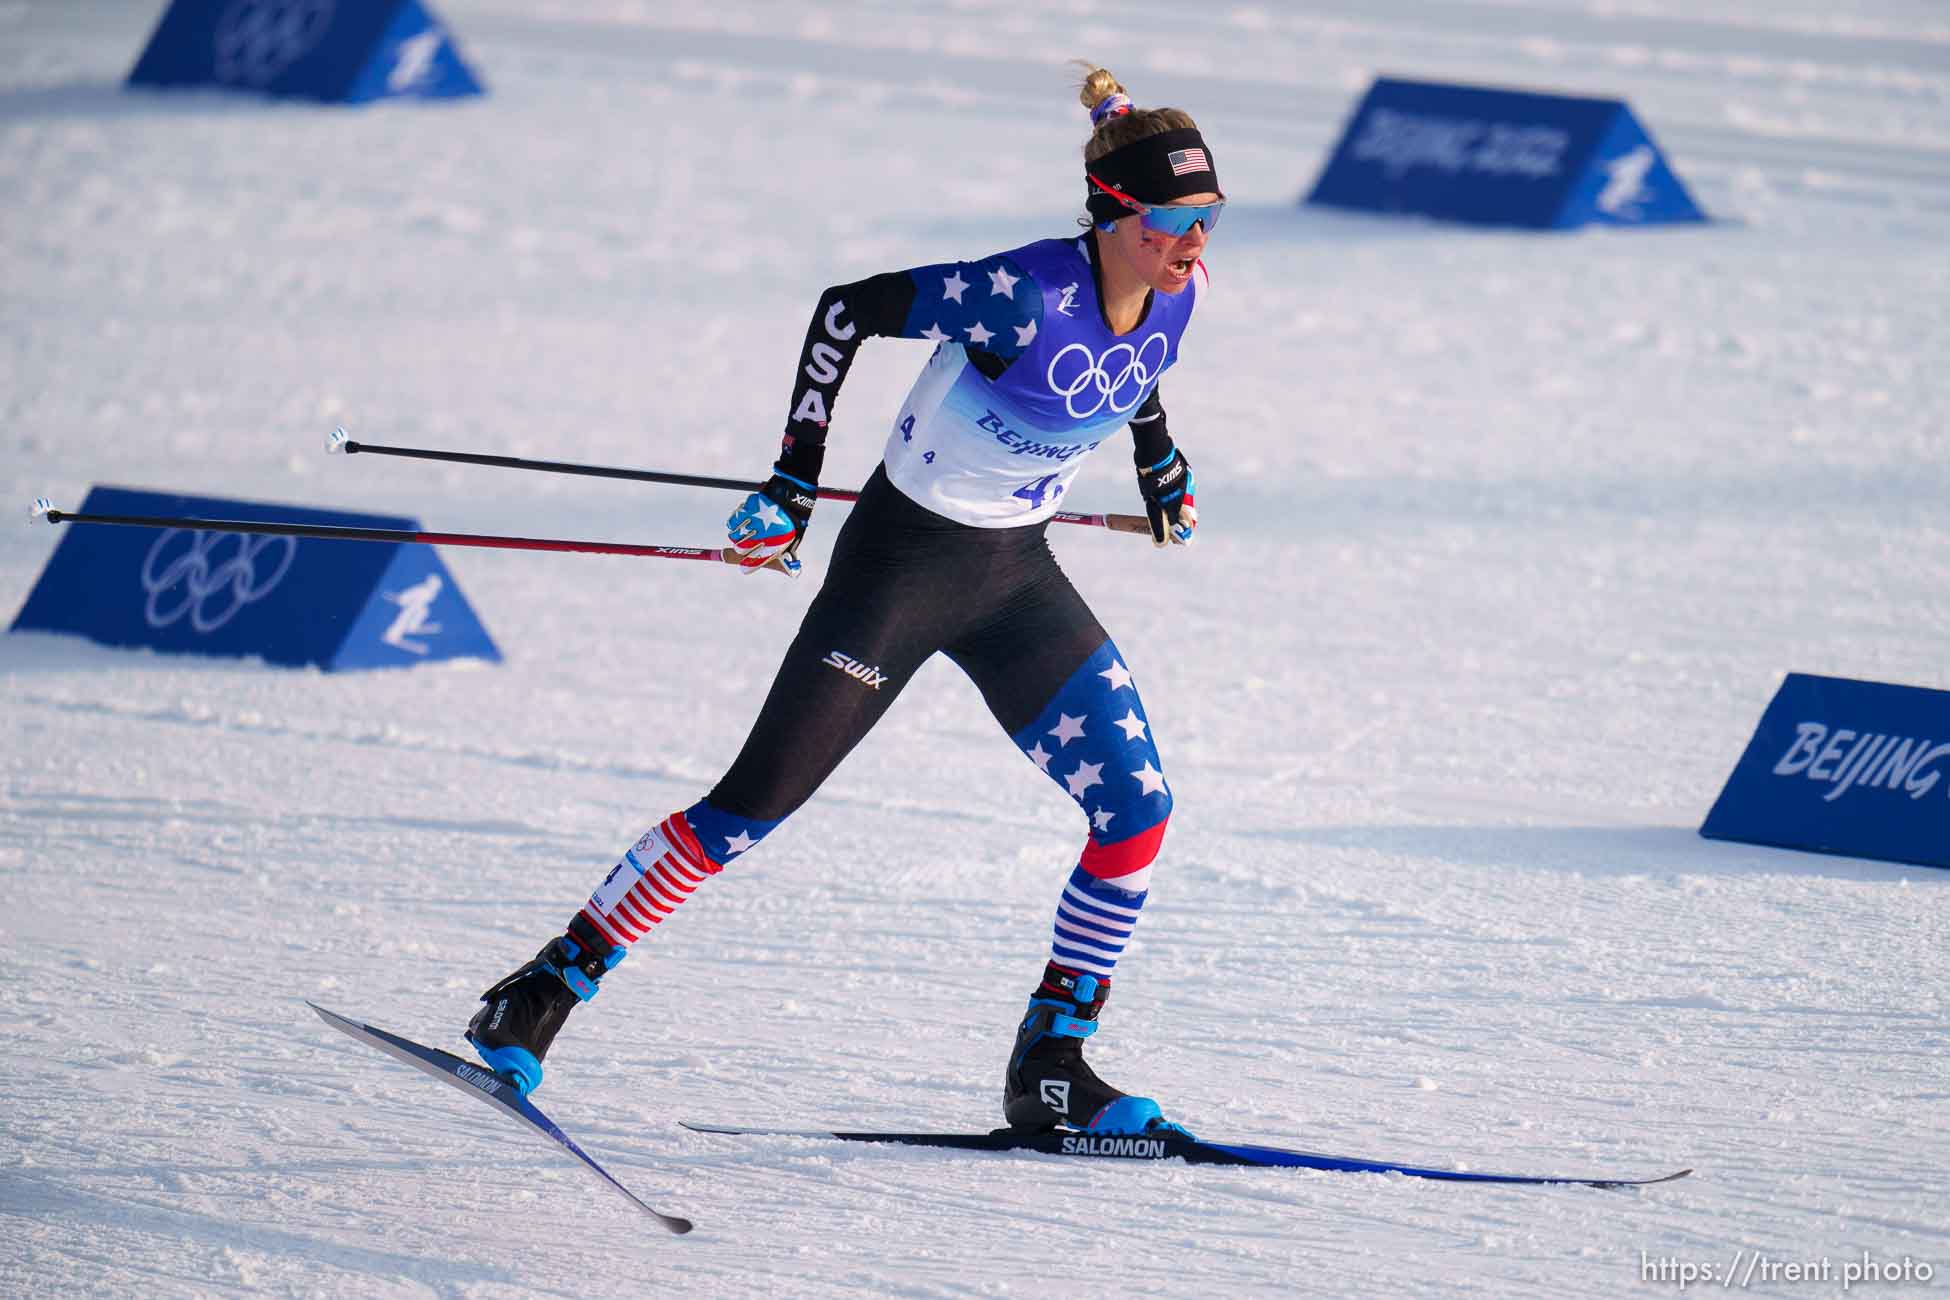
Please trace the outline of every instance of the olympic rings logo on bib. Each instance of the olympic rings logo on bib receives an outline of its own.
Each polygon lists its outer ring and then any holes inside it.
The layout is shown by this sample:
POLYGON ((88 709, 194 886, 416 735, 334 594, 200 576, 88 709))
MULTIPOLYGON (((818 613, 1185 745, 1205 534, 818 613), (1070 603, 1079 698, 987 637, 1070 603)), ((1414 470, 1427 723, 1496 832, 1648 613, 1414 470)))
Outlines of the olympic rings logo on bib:
POLYGON ((1121 414, 1135 407, 1152 381, 1162 372, 1170 348, 1165 334, 1156 331, 1135 347, 1127 343, 1114 344, 1096 357, 1083 342, 1072 343, 1057 352, 1048 366, 1047 378, 1051 393, 1064 398, 1068 414, 1074 419, 1088 419, 1107 404, 1113 412, 1121 414), (1059 377, 1059 369, 1080 367, 1066 380, 1059 377), (1064 364, 1072 352, 1080 354, 1080 360, 1064 364), (1153 343, 1157 345, 1155 361, 1151 360, 1153 343))

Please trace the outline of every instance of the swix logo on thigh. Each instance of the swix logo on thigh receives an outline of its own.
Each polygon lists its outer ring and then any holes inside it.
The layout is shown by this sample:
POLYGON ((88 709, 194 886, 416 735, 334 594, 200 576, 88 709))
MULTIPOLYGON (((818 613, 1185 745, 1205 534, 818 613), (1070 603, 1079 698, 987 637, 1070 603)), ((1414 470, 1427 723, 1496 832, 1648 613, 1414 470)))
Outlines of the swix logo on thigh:
POLYGON ((879 668, 868 665, 834 649, 826 655, 822 662, 839 670, 876 691, 889 679, 879 668))

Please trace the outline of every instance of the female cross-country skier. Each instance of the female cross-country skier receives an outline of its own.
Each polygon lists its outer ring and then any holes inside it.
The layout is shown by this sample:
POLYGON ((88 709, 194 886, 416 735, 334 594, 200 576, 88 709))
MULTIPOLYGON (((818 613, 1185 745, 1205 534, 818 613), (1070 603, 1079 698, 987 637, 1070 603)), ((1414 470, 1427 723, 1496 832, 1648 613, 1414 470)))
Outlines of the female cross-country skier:
POLYGON ((1192 472, 1170 436, 1158 387, 1205 287, 1200 258, 1224 205, 1211 153, 1189 115, 1176 109, 1137 109, 1108 71, 1092 69, 1079 94, 1095 126, 1084 148, 1087 219, 1080 235, 1044 240, 981 259, 881 274, 824 292, 806 335, 782 446, 771 477, 728 518, 728 534, 750 569, 775 560, 792 569, 812 512, 832 406, 859 346, 871 336, 933 340, 937 346, 895 417, 882 459, 838 535, 827 577, 786 654, 754 727, 730 770, 703 799, 646 831, 540 954, 486 991, 466 1032, 482 1059, 525 1093, 542 1081, 542 1060, 570 1011, 597 992, 597 982, 701 884, 756 845, 815 792, 930 656, 943 652, 971 677, 1010 739, 1081 807, 1088 838, 1057 902, 1051 952, 1007 1059, 1004 1111, 1010 1127, 1133 1134, 1171 1125, 1155 1101, 1110 1087, 1083 1061, 1082 1041, 1096 1030, 1116 964, 1138 920, 1172 804, 1149 724, 1125 660, 1053 559, 1044 532, 1084 458, 1129 423, 1139 489, 1157 546, 1190 543, 1197 523, 1192 472))

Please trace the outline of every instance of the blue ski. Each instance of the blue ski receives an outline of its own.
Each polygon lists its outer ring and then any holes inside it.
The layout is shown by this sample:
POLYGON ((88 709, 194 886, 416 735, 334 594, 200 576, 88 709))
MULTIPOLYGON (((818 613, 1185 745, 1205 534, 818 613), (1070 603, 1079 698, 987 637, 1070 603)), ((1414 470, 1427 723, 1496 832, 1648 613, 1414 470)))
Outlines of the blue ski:
POLYGON ((1658 1177, 1632 1178, 1593 1176, 1522 1175, 1451 1170, 1411 1164, 1338 1156, 1256 1145, 1209 1142, 1178 1134, 1115 1136, 1060 1130, 1040 1132, 1001 1129, 988 1133, 875 1132, 777 1129, 700 1124, 683 1121, 683 1127, 702 1133, 736 1136, 769 1136, 880 1143, 983 1152, 1034 1152, 1051 1155, 1124 1160, 1180 1159, 1189 1164, 1297 1168, 1339 1172, 1390 1173, 1416 1178, 1463 1182, 1528 1185, 1578 1185, 1602 1188, 1641 1186, 1673 1181, 1691 1174, 1690 1168, 1658 1177))
POLYGON ((620 1183, 510 1084, 481 1066, 380 1029, 333 1013, 307 1000, 306 1004, 331 1026, 366 1044, 454 1086, 565 1150, 595 1177, 674 1234, 690 1233, 692 1221, 655 1210, 620 1183))

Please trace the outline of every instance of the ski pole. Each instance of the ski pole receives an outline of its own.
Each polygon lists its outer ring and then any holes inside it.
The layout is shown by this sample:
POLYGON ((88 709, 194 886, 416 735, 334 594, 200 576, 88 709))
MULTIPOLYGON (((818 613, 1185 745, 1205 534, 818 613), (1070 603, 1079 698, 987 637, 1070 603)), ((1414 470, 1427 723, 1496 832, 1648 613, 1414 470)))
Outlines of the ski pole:
MULTIPOLYGON (((350 454, 365 453, 516 469, 748 492, 757 490, 761 484, 728 478, 520 458, 490 454, 380 445, 352 440, 341 426, 328 438, 328 451, 350 454)), ((1149 523, 1143 516, 1116 514, 1090 514, 1058 510, 1051 518, 1056 522, 1105 528, 1117 532, 1150 535, 1149 523)), ((819 499, 852 503, 860 499, 857 491, 821 487, 816 491, 819 499)))
MULTIPOLYGON (((735 549, 631 544, 576 540, 448 533, 341 526, 176 517, 72 513, 55 508, 47 498, 37 498, 29 517, 45 517, 51 523, 74 523, 159 528, 380 542, 415 542, 435 545, 606 554, 663 559, 708 561, 737 564, 744 558, 735 549)), ((775 558, 761 567, 789 573, 775 558)))

